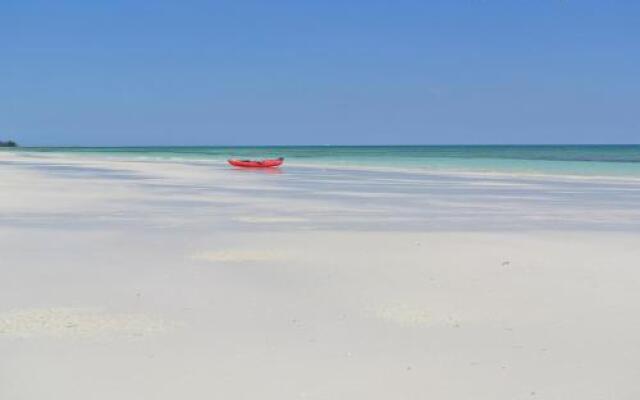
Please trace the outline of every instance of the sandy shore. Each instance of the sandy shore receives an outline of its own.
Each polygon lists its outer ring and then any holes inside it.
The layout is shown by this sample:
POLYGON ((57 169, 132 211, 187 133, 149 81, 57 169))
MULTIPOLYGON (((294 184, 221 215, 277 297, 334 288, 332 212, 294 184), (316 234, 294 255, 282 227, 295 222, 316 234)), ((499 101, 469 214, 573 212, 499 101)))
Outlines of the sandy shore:
POLYGON ((216 164, 18 156, 4 152, 0 160, 0 399, 339 399, 640 399, 640 346, 636 346, 640 332, 640 218, 640 183, 552 179, 469 177, 330 170, 294 166, 276 174, 232 170, 216 164))

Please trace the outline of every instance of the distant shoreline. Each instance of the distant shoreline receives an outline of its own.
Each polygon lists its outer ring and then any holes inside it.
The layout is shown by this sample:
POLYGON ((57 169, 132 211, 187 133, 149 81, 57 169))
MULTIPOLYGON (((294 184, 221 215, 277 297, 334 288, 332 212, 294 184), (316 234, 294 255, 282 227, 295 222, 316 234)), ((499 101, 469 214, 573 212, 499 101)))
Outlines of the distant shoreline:
POLYGON ((7 141, 0 141, 0 147, 13 148, 18 147, 17 143, 11 140, 7 141))

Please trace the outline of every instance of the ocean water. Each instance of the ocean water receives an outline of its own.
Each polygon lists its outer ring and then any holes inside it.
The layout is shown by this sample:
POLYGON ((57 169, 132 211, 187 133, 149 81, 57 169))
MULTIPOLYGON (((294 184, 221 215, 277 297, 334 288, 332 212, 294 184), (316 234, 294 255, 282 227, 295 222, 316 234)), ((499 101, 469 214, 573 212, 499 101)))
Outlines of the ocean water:
POLYGON ((501 145, 486 145, 482 146, 287 146, 241 147, 208 146, 190 147, 36 147, 7 150, 35 155, 68 155, 146 160, 192 161, 222 163, 229 158, 257 158, 286 157, 286 165, 297 166, 307 165, 346 168, 351 167, 414 170, 429 172, 453 173, 555 175, 583 177, 596 176, 607 177, 640 178, 640 145, 537 145, 523 146, 501 145))

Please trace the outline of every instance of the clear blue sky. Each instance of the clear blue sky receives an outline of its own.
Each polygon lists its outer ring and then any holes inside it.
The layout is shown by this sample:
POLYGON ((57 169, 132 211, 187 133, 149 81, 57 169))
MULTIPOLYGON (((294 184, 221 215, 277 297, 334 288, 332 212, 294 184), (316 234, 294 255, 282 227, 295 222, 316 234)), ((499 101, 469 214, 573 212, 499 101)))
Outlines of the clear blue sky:
POLYGON ((27 145, 376 144, 509 143, 640 143, 640 1, 542 0, 289 1, 45 0, 4 0, 0 2, 0 138, 13 138, 27 145))

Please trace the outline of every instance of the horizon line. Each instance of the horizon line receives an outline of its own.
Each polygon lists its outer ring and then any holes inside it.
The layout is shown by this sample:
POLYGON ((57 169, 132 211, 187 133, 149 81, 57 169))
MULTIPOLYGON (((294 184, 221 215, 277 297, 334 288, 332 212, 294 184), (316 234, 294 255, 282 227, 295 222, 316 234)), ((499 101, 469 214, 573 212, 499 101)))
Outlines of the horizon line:
POLYGON ((28 149, 49 148, 53 149, 58 148, 154 148, 168 148, 172 147, 191 148, 217 147, 222 148, 264 148, 287 147, 291 148, 312 147, 479 147, 500 146, 504 147, 563 146, 640 146, 640 143, 497 143, 471 144, 459 143, 457 144, 263 144, 257 145, 244 144, 240 145, 218 144, 171 145, 169 144, 147 144, 125 145, 80 145, 76 144, 72 145, 20 145, 11 149, 28 149))

